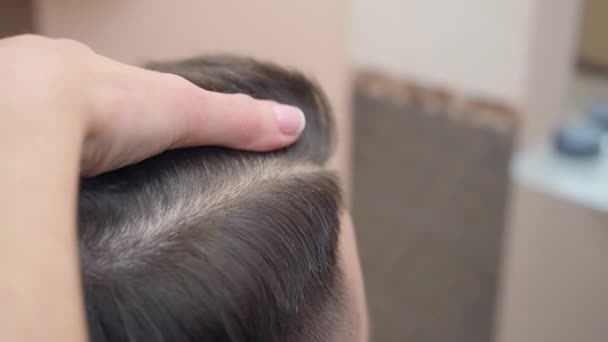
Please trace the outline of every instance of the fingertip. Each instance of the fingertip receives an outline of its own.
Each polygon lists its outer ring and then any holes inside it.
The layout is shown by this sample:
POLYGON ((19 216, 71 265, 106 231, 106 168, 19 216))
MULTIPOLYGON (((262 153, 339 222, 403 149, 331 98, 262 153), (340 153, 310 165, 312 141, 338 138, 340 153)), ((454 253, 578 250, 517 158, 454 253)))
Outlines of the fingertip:
POLYGON ((305 128, 306 124, 306 119, 302 110, 296 107, 267 100, 259 100, 256 113, 248 113, 251 119, 259 124, 250 123, 252 127, 256 127, 260 130, 251 130, 248 135, 251 143, 244 149, 259 151, 270 151, 286 147, 296 142, 305 128))
POLYGON ((262 152, 266 152, 284 148, 294 143, 298 139, 305 127, 305 118, 303 113, 300 109, 293 107, 266 100, 252 100, 258 102, 253 107, 257 108, 251 111, 245 112, 239 121, 239 127, 234 129, 230 134, 225 134, 224 137, 223 145, 239 149, 262 152))
POLYGON ((303 111, 299 108, 287 105, 280 104, 276 104, 274 107, 274 111, 276 118, 276 122, 280 133, 289 137, 297 138, 301 134, 304 129, 306 124, 306 120, 303 111))

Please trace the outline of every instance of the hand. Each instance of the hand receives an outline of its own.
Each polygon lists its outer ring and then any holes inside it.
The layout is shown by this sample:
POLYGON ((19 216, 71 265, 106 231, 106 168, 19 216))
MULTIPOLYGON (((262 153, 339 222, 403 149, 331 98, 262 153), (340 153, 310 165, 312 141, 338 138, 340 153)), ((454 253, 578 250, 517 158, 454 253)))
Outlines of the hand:
POLYGON ((0 86, 0 111, 5 115, 13 113, 30 122, 43 124, 47 121, 66 120, 73 122, 82 133, 81 175, 93 175, 133 163, 168 149, 198 145, 221 145, 235 148, 262 151, 276 149, 294 142, 304 126, 304 116, 299 109, 267 101, 255 100, 245 94, 229 95, 202 90, 179 76, 151 71, 119 63, 96 54, 88 47, 75 41, 50 39, 38 36, 29 35, 0 40, 0 74, 4 76, 0 86))
POLYGON ((263 151, 282 147, 295 141, 304 126, 304 117, 300 110, 267 101, 259 101, 243 95, 225 95, 202 90, 180 77, 141 69, 116 62, 98 55, 84 45, 73 41, 49 39, 37 36, 21 36, 0 41, 0 229, 0 341, 86 341, 86 333, 79 272, 76 221, 78 175, 93 175, 133 163, 168 149, 196 145, 223 145, 229 147, 263 151))

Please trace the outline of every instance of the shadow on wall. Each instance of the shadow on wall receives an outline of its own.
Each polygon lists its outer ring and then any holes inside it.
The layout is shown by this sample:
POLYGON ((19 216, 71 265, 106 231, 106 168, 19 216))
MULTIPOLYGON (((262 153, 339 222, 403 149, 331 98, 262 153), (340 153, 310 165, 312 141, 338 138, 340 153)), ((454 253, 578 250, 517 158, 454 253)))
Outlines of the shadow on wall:
POLYGON ((0 39, 10 36, 27 33, 33 33, 34 31, 33 7, 31 1, 23 0, 4 0, 0 2, 0 39))

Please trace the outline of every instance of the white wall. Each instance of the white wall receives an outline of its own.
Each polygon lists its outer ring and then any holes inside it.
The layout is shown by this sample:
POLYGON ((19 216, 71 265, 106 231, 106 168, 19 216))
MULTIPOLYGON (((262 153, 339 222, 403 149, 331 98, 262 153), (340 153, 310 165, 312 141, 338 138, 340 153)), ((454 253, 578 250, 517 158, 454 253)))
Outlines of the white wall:
POLYGON ((351 25, 353 31, 351 52, 354 63, 359 67, 371 67, 410 79, 446 86, 462 91, 494 97, 518 105, 522 104, 524 97, 523 89, 530 33, 531 0, 468 0, 450 1, 428 0, 354 0, 351 25))

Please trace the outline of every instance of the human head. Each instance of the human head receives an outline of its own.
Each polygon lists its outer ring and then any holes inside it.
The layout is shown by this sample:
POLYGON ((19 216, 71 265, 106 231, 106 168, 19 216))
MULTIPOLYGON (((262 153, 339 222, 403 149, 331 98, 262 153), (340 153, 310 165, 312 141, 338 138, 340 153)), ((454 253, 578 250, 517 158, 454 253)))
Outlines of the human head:
POLYGON ((79 202, 79 235, 84 292, 90 333, 92 342, 187 341, 356 341, 365 339, 366 325, 359 268, 350 221, 342 206, 340 187, 333 174, 324 167, 333 147, 333 122, 328 104, 319 88, 298 73, 248 59, 223 56, 217 56, 150 65, 152 69, 177 74, 208 90, 229 93, 244 93, 256 98, 273 100, 300 107, 306 115, 307 125, 298 142, 285 149, 269 153, 242 152, 216 147, 201 147, 170 151, 132 166, 82 181, 79 202))

